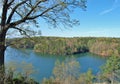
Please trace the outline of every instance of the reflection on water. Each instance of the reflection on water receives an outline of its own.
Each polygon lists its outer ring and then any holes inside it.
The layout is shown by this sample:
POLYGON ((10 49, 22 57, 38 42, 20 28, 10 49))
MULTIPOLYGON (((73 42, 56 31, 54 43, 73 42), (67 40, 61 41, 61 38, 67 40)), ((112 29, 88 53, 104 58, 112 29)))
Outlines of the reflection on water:
MULTIPOLYGON (((56 56, 54 55, 55 56, 49 55, 42 55, 38 53, 35 53, 34 51, 26 49, 26 50, 15 49, 13 48, 8 47, 6 51, 5 58, 5 60, 6 64, 12 62, 16 63, 16 65, 17 67, 22 66, 24 65, 21 63, 25 63, 23 62, 30 64, 32 64, 36 73, 33 74, 32 77, 39 81, 43 79, 44 77, 48 78, 52 75, 52 71, 54 67, 55 63, 58 60, 63 61, 69 56, 56 56)), ((94 74, 97 74, 100 70, 99 66, 100 68, 100 66, 105 63, 105 58, 103 58, 99 56, 94 55, 89 53, 84 53, 86 54, 82 54, 74 55, 75 59, 76 58, 78 62, 79 60, 80 66, 80 72, 82 73, 86 72, 89 68, 92 69, 94 74)), ((69 57, 69 58, 72 57, 74 56, 70 56, 69 57)))

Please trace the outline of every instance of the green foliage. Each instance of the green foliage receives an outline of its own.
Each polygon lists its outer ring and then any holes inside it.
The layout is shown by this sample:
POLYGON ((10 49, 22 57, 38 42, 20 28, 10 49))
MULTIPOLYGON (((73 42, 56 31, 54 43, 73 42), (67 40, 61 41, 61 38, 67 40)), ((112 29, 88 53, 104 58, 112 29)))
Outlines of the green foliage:
POLYGON ((61 62, 57 61, 53 70, 53 75, 54 73, 55 78, 59 78, 61 80, 62 78, 62 80, 70 76, 72 76, 76 78, 79 76, 80 68, 79 62, 74 59, 76 58, 69 58, 64 61, 66 62, 59 63, 61 62), (74 71, 75 71, 75 72, 74 73, 74 71))
POLYGON ((113 56, 109 57, 109 58, 104 66, 102 66, 102 71, 109 74, 118 70, 120 70, 120 57, 116 56, 113 56))
POLYGON ((120 82, 120 57, 116 56, 111 56, 107 61, 105 65, 104 65, 102 69, 102 73, 101 73, 97 75, 96 76, 92 74, 92 70, 90 68, 86 73, 80 74, 80 72, 79 71, 77 73, 77 70, 79 70, 79 66, 79 63, 74 59, 68 61, 68 60, 64 62, 61 62, 57 61, 55 65, 55 67, 53 71, 54 77, 53 77, 49 79, 44 79, 42 84, 99 84, 97 83, 104 84, 119 84, 120 82), (79 76, 76 75, 79 74, 79 76))
POLYGON ((46 79, 46 78, 43 79, 42 84, 58 84, 54 82, 54 78, 52 76, 50 79, 46 79))
POLYGON ((12 44, 10 43, 15 44, 14 42, 17 42, 15 41, 19 40, 19 44, 13 45, 13 47, 19 48, 33 48, 35 52, 39 52, 45 54, 53 54, 57 55, 55 54, 64 55, 76 54, 79 53, 88 52, 88 48, 86 43, 85 45, 84 41, 85 42, 87 43, 87 39, 85 40, 84 40, 81 38, 66 38, 50 37, 35 37, 31 38, 33 39, 32 41, 28 41, 28 38, 16 39, 11 39, 14 41, 9 40, 8 41, 7 43, 12 44), (29 44, 29 47, 27 45, 29 44))
POLYGON ((78 83, 81 84, 93 84, 93 79, 96 77, 92 74, 92 70, 90 69, 85 73, 80 75, 79 80, 78 78, 78 83))
POLYGON ((28 76, 30 75, 25 75, 22 73, 17 73, 14 71, 16 70, 12 68, 6 69, 4 73, 1 73, 1 71, 4 72, 2 71, 3 69, 4 68, 0 68, 0 84, 40 84, 33 79, 28 76))
POLYGON ((25 76, 20 73, 18 73, 16 78, 13 78, 12 80, 13 84, 40 84, 33 79, 28 77, 30 76, 25 76))
MULTIPOLYGON (((80 74, 80 65, 78 61, 74 58, 68 58, 63 62, 57 61, 55 64, 55 66, 53 70, 53 76, 48 79, 44 78, 42 82, 42 84, 94 84, 98 83, 115 84, 119 84, 120 80, 120 57, 118 56, 113 56, 109 57, 109 58, 104 66, 102 66, 102 74, 101 72, 98 76, 94 76, 92 73, 92 71, 90 68, 86 73, 80 74)), ((23 62, 23 69, 24 67, 23 73, 16 73, 15 70, 17 68, 12 68, 12 67, 16 65, 13 62, 11 67, 11 68, 7 69, 6 68, 6 73, 5 75, 1 75, 0 73, 0 75, 2 78, 1 77, 0 81, 2 81, 2 84, 32 84, 39 84, 36 81, 31 78, 30 79, 31 69, 30 67, 32 67, 31 64, 28 64, 28 67, 27 64, 23 62), (28 74, 29 72, 29 74, 26 75, 26 70, 28 74)))
POLYGON ((89 47, 90 52, 92 52, 99 55, 106 56, 111 56, 113 54, 119 55, 118 50, 119 49, 117 49, 120 44, 119 45, 120 39, 118 39, 114 40, 118 42, 114 42, 113 40, 115 39, 110 38, 112 39, 107 38, 101 39, 99 38, 97 39, 93 42, 89 43, 90 46, 89 47), (91 44, 92 43, 94 44, 91 44))
POLYGON ((63 62, 57 61, 53 70, 53 77, 52 77, 49 79, 44 79, 42 84, 76 84, 77 81, 76 81, 79 77, 80 73, 79 69, 80 71, 80 67, 79 62, 77 62, 75 58, 70 59, 69 57, 65 62, 63 62))
POLYGON ((11 39, 7 41, 7 43, 11 43, 15 44, 14 42, 18 41, 19 39, 19 45, 18 43, 12 47, 21 48, 30 48, 34 49, 35 52, 39 52, 43 54, 65 55, 77 54, 80 53, 89 52, 103 56, 110 56, 114 54, 117 56, 119 56, 120 54, 120 39, 118 38, 95 38, 91 37, 71 38, 49 37, 32 37, 32 41, 31 39, 30 42, 28 38, 15 39, 11 39))
POLYGON ((79 62, 76 62, 78 61, 74 58, 70 59, 68 59, 64 62, 57 61, 54 68, 53 73, 54 76, 49 79, 44 79, 42 84, 93 84, 93 81, 95 77, 92 73, 92 70, 91 69, 87 70, 89 71, 83 74, 80 74, 80 66, 79 62))
POLYGON ((7 45, 11 45, 12 47, 19 48, 28 48, 33 49, 35 44, 35 43, 32 39, 28 38, 16 38, 12 39, 7 39, 7 42, 6 40, 7 45))
POLYGON ((92 80, 94 79, 94 74, 93 76, 92 71, 93 70, 89 69, 86 74, 86 84, 92 84, 92 80))
POLYGON ((102 66, 102 76, 103 80, 106 80, 112 83, 113 84, 113 82, 119 81, 120 83, 120 75, 119 77, 120 73, 120 57, 118 56, 113 56, 109 57, 109 58, 106 63, 106 64, 102 66))

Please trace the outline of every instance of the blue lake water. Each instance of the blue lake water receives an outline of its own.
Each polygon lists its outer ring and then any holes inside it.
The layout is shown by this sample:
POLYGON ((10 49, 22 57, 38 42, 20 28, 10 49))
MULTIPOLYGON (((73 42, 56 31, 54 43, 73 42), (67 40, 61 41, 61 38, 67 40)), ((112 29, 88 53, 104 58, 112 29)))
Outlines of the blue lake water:
MULTIPOLYGON (((23 65, 24 63, 31 64, 32 64, 34 68, 34 69, 36 72, 31 76, 38 81, 40 81, 44 78, 50 78, 48 77, 52 76, 52 71, 55 65, 55 63, 57 60, 61 61, 65 61, 65 60, 68 56, 59 56, 55 55, 57 56, 53 55, 55 56, 51 55, 42 55, 38 53, 36 53, 32 50, 27 50, 29 49, 23 50, 17 49, 8 47, 6 51, 5 58, 5 60, 6 64, 10 64, 10 62, 16 63, 16 64, 17 67, 21 66, 25 66, 23 65)), ((93 74, 97 74, 100 70, 100 66, 104 64, 106 61, 106 59, 102 57, 95 55, 94 55, 90 53, 83 53, 85 54, 80 54, 69 56, 70 57, 69 58, 74 56, 75 57, 78 62, 79 60, 80 66, 80 73, 88 72, 87 71, 88 69, 92 69, 93 73, 93 74)))

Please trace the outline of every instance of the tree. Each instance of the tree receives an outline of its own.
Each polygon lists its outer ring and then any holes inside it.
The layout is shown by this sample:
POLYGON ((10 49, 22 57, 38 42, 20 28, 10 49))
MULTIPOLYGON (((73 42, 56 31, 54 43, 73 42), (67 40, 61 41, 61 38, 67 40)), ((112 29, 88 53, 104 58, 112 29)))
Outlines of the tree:
POLYGON ((53 74, 55 79, 55 82, 61 84, 75 84, 75 80, 78 79, 78 78, 80 74, 80 66, 78 61, 74 58, 69 58, 64 61, 66 62, 61 62, 57 61, 53 70, 53 74))
POLYGON ((0 14, 0 66, 3 65, 4 65, 4 56, 6 48, 9 45, 6 45, 6 36, 8 32, 9 31, 13 29, 17 30, 20 34, 28 36, 30 36, 32 32, 32 34, 35 34, 34 29, 35 28, 30 28, 29 24, 34 23, 36 27, 38 27, 38 23, 40 24, 38 19, 42 20, 43 19, 48 23, 54 25, 52 26, 57 27, 59 25, 67 26, 71 26, 77 24, 78 24, 79 21, 75 19, 70 18, 70 12, 72 12, 76 7, 84 9, 85 8, 87 7, 85 5, 86 1, 84 0, 0 0, 0 6, 2 10, 0 14))
POLYGON ((110 57, 109 58, 106 63, 106 64, 102 66, 102 70, 103 74, 104 77, 108 79, 107 80, 111 82, 111 84, 113 84, 114 81, 116 77, 119 73, 120 67, 120 57, 118 56, 114 56, 114 55, 110 57))
POLYGON ((78 83, 81 84, 93 84, 93 81, 95 77, 93 74, 91 69, 90 69, 85 73, 81 74, 78 80, 78 83))

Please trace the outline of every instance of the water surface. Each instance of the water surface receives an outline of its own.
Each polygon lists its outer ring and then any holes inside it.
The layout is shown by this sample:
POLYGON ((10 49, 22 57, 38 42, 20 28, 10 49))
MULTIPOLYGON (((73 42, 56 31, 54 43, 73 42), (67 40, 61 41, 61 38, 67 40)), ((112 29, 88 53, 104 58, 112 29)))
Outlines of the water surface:
MULTIPOLYGON (((48 78, 52 75, 52 71, 54 67, 55 63, 57 60, 64 61, 66 61, 64 60, 68 57, 66 56, 59 56, 55 55, 57 56, 53 55, 55 56, 51 55, 42 55, 38 53, 36 53, 32 50, 27 50, 29 49, 23 50, 17 49, 9 47, 8 47, 6 51, 5 60, 6 64, 9 64, 11 62, 17 63, 16 64, 19 68, 19 66, 23 66, 23 63, 21 62, 29 63, 27 64, 32 64, 34 68, 34 69, 36 72, 31 76, 38 81, 40 81, 44 78, 48 78)), ((100 70, 100 66, 104 64, 105 62, 105 58, 95 55, 94 55, 90 53, 83 53, 85 54, 80 54, 74 55, 74 56, 80 64, 80 73, 82 73, 87 72, 87 71, 89 68, 93 70, 93 74, 97 74, 100 70)))

